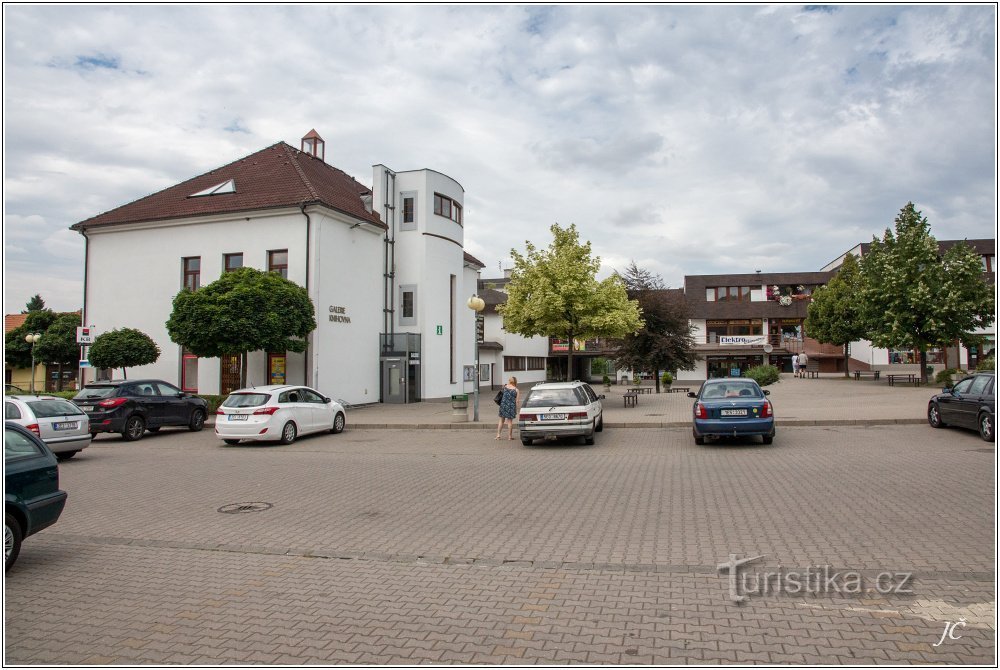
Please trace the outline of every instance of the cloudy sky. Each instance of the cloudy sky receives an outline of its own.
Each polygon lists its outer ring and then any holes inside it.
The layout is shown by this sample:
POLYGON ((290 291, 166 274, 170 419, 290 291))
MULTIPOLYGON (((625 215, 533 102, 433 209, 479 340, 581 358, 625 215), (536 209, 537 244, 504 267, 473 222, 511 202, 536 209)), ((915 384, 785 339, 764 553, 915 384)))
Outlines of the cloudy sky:
POLYGON ((466 250, 486 263, 485 278, 510 265, 510 249, 548 245, 550 224, 575 224, 603 261, 603 275, 634 262, 679 287, 688 273, 815 271, 845 250, 882 232, 911 199, 928 218, 937 239, 996 237, 996 7, 992 6, 359 6, 4 6, 4 311, 17 313, 36 292, 55 310, 76 310, 82 303, 83 238, 68 226, 281 141, 299 147, 299 138, 314 127, 327 142, 327 160, 370 186, 376 162, 398 170, 432 168, 457 179, 465 188, 466 250))

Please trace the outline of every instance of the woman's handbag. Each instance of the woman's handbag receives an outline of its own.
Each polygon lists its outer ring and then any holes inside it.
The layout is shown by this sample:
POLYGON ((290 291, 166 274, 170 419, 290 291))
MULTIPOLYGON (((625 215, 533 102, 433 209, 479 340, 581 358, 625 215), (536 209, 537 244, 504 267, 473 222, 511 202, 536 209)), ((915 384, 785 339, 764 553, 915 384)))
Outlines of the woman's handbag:
POLYGON ((500 405, 502 401, 503 395, 503 390, 499 390, 494 398, 494 400, 495 404, 500 405))

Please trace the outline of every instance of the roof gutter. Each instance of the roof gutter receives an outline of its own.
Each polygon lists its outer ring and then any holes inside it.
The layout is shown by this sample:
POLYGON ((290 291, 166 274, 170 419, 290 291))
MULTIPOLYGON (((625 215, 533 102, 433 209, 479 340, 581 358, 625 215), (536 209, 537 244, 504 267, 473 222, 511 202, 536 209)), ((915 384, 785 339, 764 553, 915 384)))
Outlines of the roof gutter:
MULTIPOLYGON (((300 211, 306 220, 306 237, 305 260, 305 286, 308 296, 310 284, 311 226, 311 220, 310 216, 306 211, 306 205, 309 203, 303 202, 300 206, 300 211)), ((304 353, 304 359, 307 365, 305 371, 305 385, 314 387, 313 380, 313 363, 311 357, 311 350, 312 334, 310 334, 306 343, 306 349, 304 353)))

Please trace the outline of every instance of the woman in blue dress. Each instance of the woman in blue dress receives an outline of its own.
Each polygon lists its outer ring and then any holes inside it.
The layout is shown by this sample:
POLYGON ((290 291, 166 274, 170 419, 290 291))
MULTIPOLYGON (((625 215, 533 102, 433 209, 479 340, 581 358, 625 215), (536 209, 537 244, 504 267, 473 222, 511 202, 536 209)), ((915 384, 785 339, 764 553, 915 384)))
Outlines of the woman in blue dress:
POLYGON ((502 395, 499 410, 499 420, 497 428, 496 440, 500 440, 504 422, 506 421, 509 427, 508 434, 508 439, 513 440, 514 419, 516 418, 520 405, 520 393, 517 387, 517 378, 512 376, 502 390, 502 395))

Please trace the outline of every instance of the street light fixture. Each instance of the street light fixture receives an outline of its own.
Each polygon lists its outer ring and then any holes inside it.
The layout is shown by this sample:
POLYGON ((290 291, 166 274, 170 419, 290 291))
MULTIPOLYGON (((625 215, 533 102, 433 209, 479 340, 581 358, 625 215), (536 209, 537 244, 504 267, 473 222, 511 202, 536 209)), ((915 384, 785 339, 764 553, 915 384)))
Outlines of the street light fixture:
POLYGON ((474 293, 467 302, 467 307, 474 311, 476 321, 473 329, 475 346, 474 351, 474 357, 475 369, 473 377, 474 387, 474 412, 473 421, 479 422, 479 386, 480 370, 479 353, 478 330, 478 315, 485 307, 485 301, 474 293))
POLYGON ((35 392, 35 344, 41 339, 42 335, 39 333, 33 333, 25 336, 25 341, 31 345, 31 357, 32 361, 31 372, 30 390, 33 395, 35 392))

